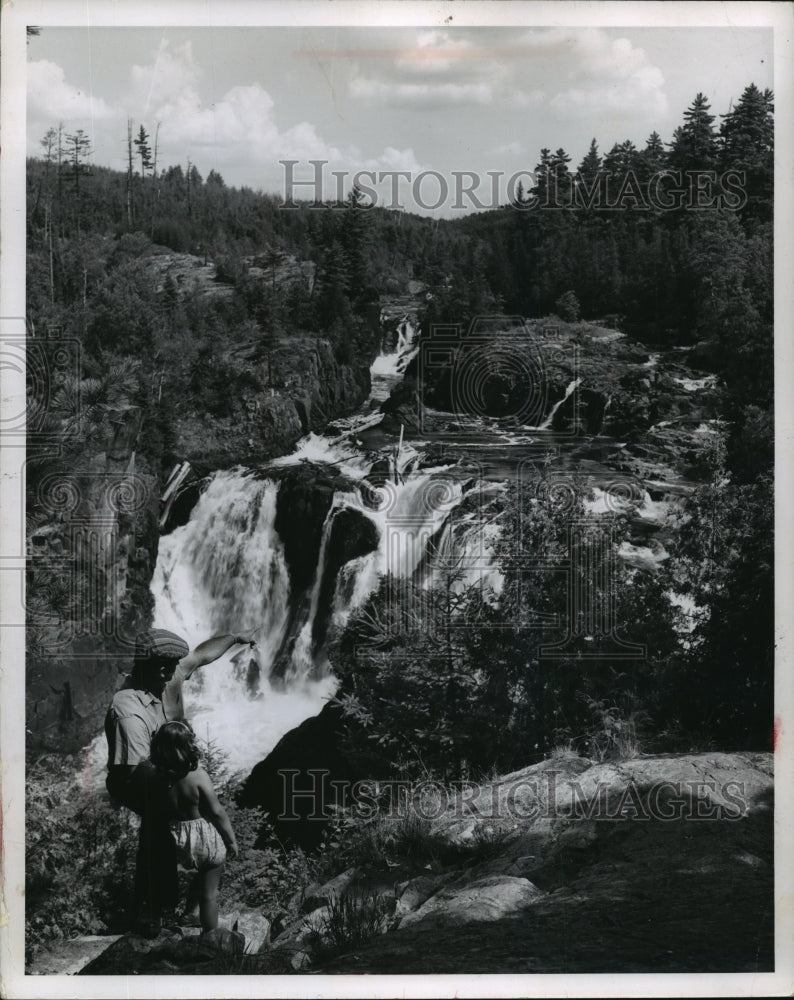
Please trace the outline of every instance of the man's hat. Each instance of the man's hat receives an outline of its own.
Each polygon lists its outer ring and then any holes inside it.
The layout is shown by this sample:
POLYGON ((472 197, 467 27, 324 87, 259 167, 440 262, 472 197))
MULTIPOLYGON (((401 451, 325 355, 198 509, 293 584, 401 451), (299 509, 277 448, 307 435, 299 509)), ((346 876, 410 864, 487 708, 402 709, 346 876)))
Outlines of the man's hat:
POLYGON ((179 660, 188 655, 189 647, 185 640, 173 633, 164 629, 154 628, 142 633, 137 637, 135 659, 145 660, 152 658, 167 658, 179 660))

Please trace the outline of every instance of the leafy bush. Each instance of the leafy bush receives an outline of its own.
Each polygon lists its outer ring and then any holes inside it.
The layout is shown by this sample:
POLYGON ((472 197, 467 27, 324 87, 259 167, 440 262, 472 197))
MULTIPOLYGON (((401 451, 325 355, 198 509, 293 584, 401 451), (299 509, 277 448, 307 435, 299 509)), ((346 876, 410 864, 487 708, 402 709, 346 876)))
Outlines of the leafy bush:
POLYGON ((51 940, 83 934, 107 933, 123 929, 130 917, 138 825, 137 817, 128 810, 115 808, 106 794, 83 788, 80 781, 81 768, 76 758, 53 755, 41 758, 28 767, 26 778, 26 950, 28 961, 37 949, 51 940))
POLYGON ((579 320, 581 315, 581 309, 579 301, 575 293, 571 289, 557 299, 555 306, 555 311, 564 321, 573 323, 579 320))
MULTIPOLYGON (((39 949, 57 939, 85 934, 121 933, 128 928, 132 917, 134 876, 139 824, 138 816, 126 808, 115 808, 104 791, 82 784, 83 762, 76 756, 52 755, 40 758, 28 767, 26 791, 26 955, 28 963, 39 949)), ((288 909, 290 900, 309 883, 316 880, 322 861, 298 849, 286 850, 274 837, 262 850, 253 847, 266 818, 260 809, 241 809, 234 804, 235 782, 224 776, 226 756, 209 736, 202 746, 202 763, 213 777, 220 798, 228 812, 238 840, 239 856, 229 860, 220 888, 221 909, 229 911, 243 905, 260 909, 269 920, 288 909)), ((180 872, 180 888, 184 900, 192 874, 180 872)))

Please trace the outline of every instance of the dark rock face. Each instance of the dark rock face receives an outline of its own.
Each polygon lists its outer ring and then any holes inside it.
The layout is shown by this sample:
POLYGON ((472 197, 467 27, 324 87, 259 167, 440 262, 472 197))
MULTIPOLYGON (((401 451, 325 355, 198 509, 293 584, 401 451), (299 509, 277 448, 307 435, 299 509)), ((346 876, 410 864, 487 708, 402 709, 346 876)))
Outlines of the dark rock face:
POLYGON ((345 790, 332 782, 352 782, 367 777, 356 762, 344 752, 341 740, 342 714, 340 707, 328 703, 318 715, 310 718, 284 736, 266 758, 255 766, 239 793, 238 802, 241 807, 262 807, 269 815, 269 821, 281 840, 309 849, 319 846, 334 805, 341 805, 345 798, 345 790))
MULTIPOLYGON (((271 677, 276 680, 282 677, 288 668, 294 647, 310 609, 312 590, 318 567, 325 523, 333 504, 336 490, 351 491, 353 484, 331 467, 306 464, 276 471, 279 479, 275 526, 284 546, 285 558, 290 579, 290 616, 284 641, 273 665, 271 677)), ((332 588, 329 596, 325 596, 328 607, 333 593, 332 588)), ((268 476, 272 477, 275 470, 268 470, 268 476)))
POLYGON ((315 577, 325 521, 332 505, 336 490, 353 488, 350 482, 330 467, 307 465, 287 469, 281 474, 277 502, 275 527, 283 543, 292 592, 297 595, 310 587, 315 577))
POLYGON ((167 519, 161 530, 161 534, 166 535, 176 528, 187 524, 194 508, 209 482, 208 478, 202 478, 190 482, 179 489, 169 509, 167 519))
MULTIPOLYGON (((296 335, 280 346, 273 366, 279 375, 273 380, 263 373, 259 385, 229 385, 231 415, 217 416, 198 410, 179 415, 175 425, 176 451, 193 464, 209 468, 225 468, 238 464, 254 465, 289 452, 300 437, 311 431, 322 432, 329 420, 354 413, 371 391, 369 367, 378 353, 380 332, 373 328, 358 344, 358 349, 350 361, 338 361, 330 341, 296 335)), ((268 364, 262 361, 264 373, 268 364)))
POLYGON ((607 397, 601 392, 585 387, 580 387, 569 396, 555 412, 552 422, 552 430, 580 431, 589 435, 599 434, 603 428, 605 410, 607 405, 607 397))
POLYGON ((134 446, 135 434, 120 435, 118 428, 112 434, 112 449, 96 456, 90 471, 55 476, 49 489, 49 500, 42 491, 44 509, 51 502, 51 522, 30 534, 29 579, 44 586, 65 585, 73 600, 58 622, 38 621, 34 609, 27 615, 30 633, 26 666, 26 726, 29 745, 68 753, 78 749, 98 732, 108 706, 131 662, 135 635, 151 623, 152 598, 149 588, 158 546, 157 520, 159 496, 154 477, 135 472, 131 453, 125 457, 120 448, 134 446), (46 583, 54 568, 60 567, 60 579, 46 583), (60 500, 73 509, 57 510, 60 500))
POLYGON ((379 539, 378 529, 374 523, 355 509, 342 508, 335 514, 330 529, 325 556, 325 563, 320 588, 318 606, 315 618, 313 636, 313 644, 316 649, 320 648, 324 642, 331 613, 337 578, 339 571, 347 562, 373 551, 377 548, 379 539))

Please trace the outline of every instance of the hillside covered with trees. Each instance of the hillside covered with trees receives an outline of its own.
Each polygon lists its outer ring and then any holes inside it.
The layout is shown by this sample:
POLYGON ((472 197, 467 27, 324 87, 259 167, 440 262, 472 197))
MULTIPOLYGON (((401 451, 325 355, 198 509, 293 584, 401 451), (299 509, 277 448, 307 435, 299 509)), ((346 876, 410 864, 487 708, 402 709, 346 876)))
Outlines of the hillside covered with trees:
MULTIPOLYGON (((82 553, 75 585, 64 580, 57 564, 31 558, 27 579, 29 736, 32 753, 76 751, 98 733, 95 720, 122 667, 97 667, 93 653, 126 655, 106 625, 110 598, 120 597, 123 633, 150 624, 160 496, 173 466, 188 460, 202 476, 238 465, 260 470, 303 437, 353 413, 369 399, 371 364, 393 329, 381 317, 386 301, 413 302, 421 344, 439 323, 467 328, 476 317, 501 315, 554 323, 603 376, 615 431, 642 456, 648 432, 668 417, 636 402, 641 351, 681 353, 706 388, 717 434, 704 434, 667 532, 669 558, 649 573, 620 561, 615 581, 619 620, 632 622, 648 653, 619 663, 586 663, 584 638, 551 663, 542 646, 560 637, 553 627, 526 628, 565 603, 569 524, 594 502, 582 468, 571 471, 568 507, 548 488, 555 456, 548 454, 531 497, 510 483, 488 509, 502 530, 494 545, 505 586, 491 601, 454 577, 422 591, 421 602, 440 626, 436 635, 406 627, 417 601, 416 582, 386 578, 328 638, 344 751, 379 777, 425 775, 447 783, 535 765, 562 747, 600 761, 641 752, 764 751, 772 749, 774 658, 774 494, 773 97, 752 85, 719 117, 698 93, 669 141, 652 131, 643 149, 626 140, 603 153, 596 138, 576 168, 565 150, 541 149, 533 186, 518 191, 513 204, 455 219, 431 219, 369 205, 355 188, 344 201, 282 209, 280 196, 230 187, 214 169, 203 178, 192 161, 165 166, 158 162, 157 140, 145 123, 129 122, 126 172, 93 164, 89 136, 53 125, 27 168, 27 320, 40 365, 29 368, 29 444, 26 484, 29 551, 69 548, 69 518, 48 492, 54 477, 71 478, 77 487, 72 511, 97 507, 92 477, 133 470, 147 493, 136 509, 120 507, 113 529, 130 544, 111 566, 102 552, 82 553), (62 345, 77 345, 80 361, 55 380, 62 345), (81 670, 98 692, 90 704, 76 695, 81 670), (541 552, 547 562, 540 572, 515 557, 541 552), (595 332, 625 336, 594 346, 595 332), (53 636, 69 654, 52 660, 53 636), (76 639, 66 626, 78 617, 84 626, 76 639)), ((304 857, 282 852, 256 805, 236 805, 249 852, 229 884, 273 917, 317 870, 304 857), (263 863, 277 890, 262 895, 263 863)), ((41 940, 55 932, 46 908, 67 895, 61 871, 77 861, 70 843, 53 846, 46 786, 58 787, 58 809, 69 810, 68 782, 50 758, 31 772, 31 834, 37 851, 29 897, 41 940)), ((112 926, 108 851, 83 830, 72 843, 102 870, 65 932, 112 926)), ((400 435, 418 395, 416 364, 381 407, 400 435)), ((623 515, 602 522, 604 554, 631 548, 630 524, 623 515)), ((449 416, 449 372, 437 369, 420 388, 449 416)), ((91 818, 99 832, 121 828, 109 813, 91 818)), ((132 834, 119 833, 129 854, 132 834)))

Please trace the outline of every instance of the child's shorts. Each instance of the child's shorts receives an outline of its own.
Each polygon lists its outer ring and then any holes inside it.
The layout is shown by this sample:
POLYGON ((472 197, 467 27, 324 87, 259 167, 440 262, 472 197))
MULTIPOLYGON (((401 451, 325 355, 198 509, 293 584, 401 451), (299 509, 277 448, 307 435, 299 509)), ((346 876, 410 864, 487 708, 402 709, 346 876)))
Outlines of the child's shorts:
POLYGON ((221 836, 215 827, 204 818, 176 821, 170 824, 171 833, 176 843, 177 862, 184 868, 192 870, 206 868, 218 865, 225 861, 226 849, 221 836))

